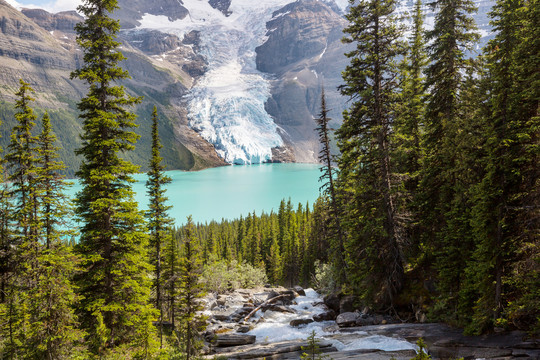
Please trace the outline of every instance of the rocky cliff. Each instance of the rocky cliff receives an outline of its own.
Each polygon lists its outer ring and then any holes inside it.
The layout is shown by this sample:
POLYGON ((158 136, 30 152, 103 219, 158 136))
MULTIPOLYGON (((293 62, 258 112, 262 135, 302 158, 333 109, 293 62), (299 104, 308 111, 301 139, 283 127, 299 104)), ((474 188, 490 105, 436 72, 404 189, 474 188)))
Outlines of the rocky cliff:
MULTIPOLYGON (((61 156, 68 166, 68 174, 72 175, 78 166, 79 159, 72 152, 78 147, 81 125, 77 115, 76 103, 86 92, 85 84, 70 78, 70 74, 81 62, 81 52, 76 46, 73 26, 83 19, 74 11, 53 14, 37 9, 25 9, 18 11, 4 1, 0 0, 0 112, 3 116, 0 144, 5 148, 9 139, 9 132, 13 125, 14 95, 18 88, 20 79, 27 80, 36 91, 36 109, 38 114, 49 111, 61 145, 61 156)), ((122 50, 127 59, 121 65, 130 72, 132 79, 123 82, 131 94, 144 97, 143 103, 134 109, 139 116, 139 127, 136 131, 142 136, 134 153, 129 154, 130 158, 145 169, 150 149, 150 115, 153 105, 157 105, 162 115, 162 136, 164 144, 163 153, 168 169, 197 169, 224 164, 211 146, 187 125, 187 115, 182 104, 176 100, 183 97, 196 75, 204 72, 204 62, 192 52, 193 43, 186 46, 176 37, 150 32, 135 35, 121 34, 122 50), (167 61, 160 61, 151 55, 169 51, 178 53, 167 61)))
MULTIPOLYGON (((347 24, 343 15, 348 2, 343 0, 158 0, 149 2, 141 0, 119 0, 120 9, 113 14, 123 26, 120 35, 123 53, 129 58, 122 64, 134 78, 124 83, 134 95, 145 95, 145 102, 136 109, 141 116, 141 140, 134 158, 143 165, 148 145, 148 132, 144 132, 150 107, 157 103, 166 119, 165 145, 166 161, 170 168, 200 168, 227 163, 249 164, 270 161, 316 162, 319 148, 314 119, 319 114, 321 88, 325 88, 333 128, 339 127, 347 101, 336 89, 342 84, 341 73, 349 63, 344 54, 351 48, 341 42, 342 30, 347 24)), ((0 0, 0 100, 11 101, 19 79, 23 77, 37 88, 39 106, 64 112, 60 115, 73 130, 67 142, 66 155, 76 146, 79 127, 75 104, 85 91, 83 85, 69 79, 69 72, 79 66, 81 54, 76 45, 73 27, 81 18, 75 11, 53 14, 37 9, 26 9, 19 12, 0 0)), ((490 35, 487 13, 493 0, 474 0, 480 9, 476 17, 485 43, 490 35)), ((395 11, 401 16, 410 12, 414 0, 399 0, 395 11)), ((433 12, 426 6, 426 27, 433 25, 433 12)))
POLYGON ((347 65, 347 59, 344 55, 348 48, 340 42, 343 35, 342 30, 347 24, 336 5, 314 0, 304 0, 292 3, 275 12, 272 19, 266 24, 268 40, 257 48, 257 68, 262 71, 273 74, 278 78, 272 82, 271 98, 267 101, 266 109, 276 120, 281 129, 285 142, 293 149, 297 161, 308 162, 317 162, 319 146, 317 135, 314 130, 315 126, 314 118, 319 115, 321 90, 324 85, 332 117, 337 120, 341 119, 341 113, 345 107, 345 99, 337 92, 337 87, 341 82, 341 73, 347 65))

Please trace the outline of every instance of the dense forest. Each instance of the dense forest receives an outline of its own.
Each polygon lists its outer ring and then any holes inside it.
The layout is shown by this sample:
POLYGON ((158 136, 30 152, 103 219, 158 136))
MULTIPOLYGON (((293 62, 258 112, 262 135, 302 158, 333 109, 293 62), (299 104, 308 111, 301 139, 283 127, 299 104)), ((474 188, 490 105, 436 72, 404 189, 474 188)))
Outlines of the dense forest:
POLYGON ((428 318, 464 328, 467 333, 480 334, 499 328, 540 332, 539 162, 540 36, 540 3, 536 0, 499 0, 490 14, 495 35, 478 57, 471 57, 478 39, 471 15, 476 10, 471 0, 437 0, 430 5, 437 11, 433 30, 424 31, 421 1, 417 1, 410 30, 394 17, 395 0, 350 1, 344 41, 354 45, 340 91, 351 103, 336 134, 331 133, 325 96, 322 90, 320 116, 314 124, 321 141, 321 195, 315 204, 294 204, 283 199, 277 213, 254 214, 232 221, 193 224, 190 217, 186 225, 176 229, 168 213, 166 186, 170 181, 162 163, 158 112, 152 112, 152 151, 148 155, 148 181, 149 211, 139 211, 131 186, 137 168, 123 155, 133 150, 139 136, 134 132, 137 117, 128 109, 141 100, 130 96, 118 82, 130 76, 118 65, 123 59, 116 37, 120 24, 109 16, 117 7, 117 0, 86 0, 79 8, 86 20, 76 26, 77 41, 84 54, 84 64, 71 75, 88 84, 88 93, 78 104, 82 126, 80 147, 75 151, 82 161, 77 175, 83 186, 72 205, 64 194, 65 183, 50 115, 43 114, 39 131, 35 128, 38 117, 32 109, 32 86, 21 79, 9 146, 3 153, 0 198, 0 359, 151 359, 188 359, 197 357, 201 344, 199 335, 206 325, 199 300, 205 292, 264 283, 315 286, 322 291, 354 295, 358 305, 397 316, 422 310, 428 318), (330 143, 336 137, 340 153, 332 155, 330 143), (77 226, 65 220, 74 218, 79 222, 77 226))

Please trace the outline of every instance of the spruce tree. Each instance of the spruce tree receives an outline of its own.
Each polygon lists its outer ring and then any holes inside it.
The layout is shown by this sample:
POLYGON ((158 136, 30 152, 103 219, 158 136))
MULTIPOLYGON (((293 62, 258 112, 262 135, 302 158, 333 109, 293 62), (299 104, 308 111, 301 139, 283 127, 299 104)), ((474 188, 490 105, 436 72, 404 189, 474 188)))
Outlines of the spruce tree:
POLYGON ((155 269, 153 290, 155 294, 155 306, 159 313, 160 344, 163 346, 163 285, 162 270, 165 260, 163 254, 163 248, 171 236, 173 220, 168 216, 167 212, 171 207, 166 204, 167 198, 165 195, 166 190, 164 186, 172 181, 170 178, 164 174, 164 168, 160 154, 161 145, 158 130, 158 123, 157 108, 154 107, 152 115, 152 155, 150 163, 150 169, 148 172, 148 179, 146 183, 147 190, 150 200, 149 209, 146 214, 148 221, 148 228, 150 232, 150 261, 155 269))
POLYGON ((418 200, 422 205, 419 211, 424 235, 422 240, 429 248, 434 249, 440 289, 442 293, 441 300, 441 307, 456 313, 459 291, 466 263, 463 259, 469 258, 472 246, 471 231, 469 224, 470 208, 468 193, 470 181, 466 178, 470 175, 466 168, 466 155, 461 146, 466 141, 464 108, 461 101, 464 89, 466 69, 472 64, 467 57, 478 37, 472 15, 476 10, 473 0, 437 0, 430 5, 437 11, 433 30, 427 32, 427 39, 431 41, 428 50, 430 63, 426 71, 428 98, 427 96, 425 130, 423 141, 425 154, 422 168, 418 200))
POLYGON ((396 192, 390 140, 390 134, 395 117, 395 107, 397 100, 398 76, 397 59, 403 52, 403 46, 399 39, 402 34, 392 14, 395 8, 395 0, 369 0, 351 6, 346 17, 350 23, 344 31, 347 36, 343 41, 355 45, 355 49, 345 55, 351 60, 343 74, 345 84, 341 88, 342 94, 353 99, 352 107, 344 113, 344 121, 337 134, 342 155, 338 163, 340 172, 339 185, 343 200, 343 223, 348 237, 346 245, 350 270, 348 278, 353 284, 356 291, 368 301, 383 306, 392 305, 394 297, 403 286, 404 262, 402 252, 403 230, 396 213, 395 200, 396 192))
POLYGON ((39 241, 39 231, 40 227, 38 210, 39 206, 39 187, 37 183, 37 170, 36 143, 37 139, 32 133, 37 118, 30 105, 34 100, 30 94, 34 92, 30 85, 21 79, 15 107, 17 111, 15 115, 16 123, 12 130, 11 139, 6 156, 6 160, 10 173, 8 179, 11 183, 10 190, 10 195, 14 200, 14 204, 12 216, 14 225, 12 239, 10 246, 12 250, 10 255, 13 261, 11 269, 12 275, 9 280, 7 293, 7 333, 8 343, 7 348, 10 358, 25 357, 30 349, 26 346, 32 320, 30 291, 38 285, 37 271, 39 264, 38 258, 41 251, 41 245, 39 241))
POLYGON ((199 280, 202 269, 202 263, 200 249, 198 242, 194 235, 194 226, 190 215, 184 230, 185 234, 182 240, 178 284, 178 310, 180 337, 183 343, 185 356, 185 360, 194 359, 198 354, 201 347, 200 335, 205 326, 205 318, 201 313, 204 307, 200 301, 204 295, 203 286, 199 280))
POLYGON ((31 269, 29 277, 35 279, 35 285, 27 289, 25 296, 28 304, 29 320, 29 326, 26 333, 25 348, 25 356, 29 358, 52 359, 62 358, 68 355, 82 338, 83 334, 78 328, 78 322, 73 309, 79 303, 71 278, 78 269, 79 258, 72 253, 70 246, 66 245, 67 238, 73 235, 73 231, 68 228, 71 224, 63 220, 72 216, 71 207, 64 193, 66 185, 58 171, 65 168, 64 164, 58 160, 58 149, 55 145, 56 137, 52 131, 49 115, 45 113, 42 122, 42 131, 38 139, 37 158, 40 166, 37 171, 36 185, 39 189, 40 223, 43 227, 43 234, 39 237, 40 244, 36 259, 37 266, 31 269))
POLYGON ((85 20, 76 26, 78 44, 84 52, 82 67, 72 73, 72 78, 77 78, 87 83, 89 87, 86 97, 82 98, 78 106, 83 123, 82 146, 76 152, 83 157, 78 174, 82 187, 76 198, 76 211, 81 223, 81 233, 77 249, 82 258, 84 270, 77 280, 82 298, 81 321, 88 333, 93 352, 101 355, 129 348, 136 354, 146 350, 139 346, 142 334, 152 327, 149 314, 153 312, 149 303, 150 285, 149 274, 151 267, 147 260, 146 248, 148 239, 145 233, 143 214, 138 210, 131 185, 134 181, 131 175, 139 169, 123 157, 124 153, 133 150, 138 137, 133 130, 136 116, 126 109, 141 101, 126 94, 124 87, 117 85, 119 81, 128 78, 128 73, 117 65, 125 58, 118 50, 119 44, 115 39, 119 29, 119 22, 109 17, 117 7, 117 0, 87 0, 77 9, 85 16, 85 20))
POLYGON ((485 120, 484 127, 485 154, 481 160, 486 173, 475 188, 475 204, 472 217, 476 246, 468 273, 476 295, 473 318, 467 330, 478 333, 495 326, 498 319, 516 312, 520 318, 529 318, 526 322, 535 323, 540 330, 538 293, 539 275, 539 258, 537 229, 538 225, 538 210, 531 204, 538 203, 538 165, 538 131, 539 77, 536 71, 530 71, 540 65, 537 54, 538 38, 538 29, 532 25, 539 17, 538 3, 523 1, 498 1, 490 14, 496 35, 488 44, 484 51, 487 62, 487 71, 484 81, 488 98, 483 107, 485 120))
POLYGON ((418 213, 417 189, 423 156, 423 151, 421 140, 423 134, 425 110, 425 78, 424 73, 427 62, 424 36, 422 4, 421 0, 417 0, 413 9, 411 34, 408 39, 406 55, 400 65, 400 75, 401 81, 395 123, 392 135, 395 168, 400 180, 399 191, 403 194, 397 206, 406 224, 407 237, 411 246, 407 250, 407 257, 411 256, 414 263, 416 258, 426 260, 431 254, 431 249, 426 249, 421 240, 418 213))
POLYGON ((332 222, 330 227, 333 231, 332 251, 334 265, 339 277, 338 283, 345 283, 346 267, 344 249, 344 235, 341 227, 340 214, 340 210, 335 185, 335 171, 333 167, 333 157, 331 153, 330 140, 330 130, 329 123, 331 119, 328 116, 328 112, 324 88, 321 93, 321 108, 319 116, 316 120, 317 124, 317 130, 321 147, 319 154, 319 160, 322 165, 321 169, 322 174, 318 180, 323 183, 320 189, 324 195, 329 197, 331 208, 331 215, 332 222))

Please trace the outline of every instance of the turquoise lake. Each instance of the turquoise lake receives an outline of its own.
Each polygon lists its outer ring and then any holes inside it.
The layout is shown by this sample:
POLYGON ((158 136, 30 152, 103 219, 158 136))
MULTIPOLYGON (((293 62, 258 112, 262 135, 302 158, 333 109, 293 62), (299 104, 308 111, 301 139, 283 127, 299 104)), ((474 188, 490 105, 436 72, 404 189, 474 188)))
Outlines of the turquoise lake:
MULTIPOLYGON (((313 164, 263 164, 243 166, 228 166, 203 170, 197 172, 167 171, 167 175, 173 179, 167 187, 168 204, 173 206, 169 214, 175 219, 177 225, 185 223, 187 216, 192 215, 194 222, 208 222, 213 220, 234 219, 248 214, 254 211, 259 214, 263 211, 268 213, 272 210, 277 211, 281 200, 290 198, 295 208, 299 202, 312 205, 319 195, 319 165, 313 164)), ((147 178, 145 174, 136 174, 136 182, 133 187, 141 209, 146 209, 148 201, 146 194, 145 182, 147 178)), ((70 192, 74 194, 80 188, 78 184, 73 186, 70 192)))

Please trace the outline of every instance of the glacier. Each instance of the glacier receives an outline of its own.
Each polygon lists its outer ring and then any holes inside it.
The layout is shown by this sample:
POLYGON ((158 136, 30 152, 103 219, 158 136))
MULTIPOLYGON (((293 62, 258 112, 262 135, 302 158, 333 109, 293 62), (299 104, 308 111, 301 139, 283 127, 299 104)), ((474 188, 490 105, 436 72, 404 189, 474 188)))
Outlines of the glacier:
POLYGON ((256 69, 256 57, 255 48, 265 42, 266 24, 272 17, 272 13, 291 2, 291 0, 233 0, 229 9, 233 13, 228 16, 213 8, 204 0, 183 0, 183 6, 188 9, 189 15, 185 19, 172 22, 165 16, 144 15, 139 29, 153 29, 177 35, 181 38, 187 33, 193 30, 200 31, 202 54, 207 60, 209 70, 195 83, 187 97, 189 125, 201 135, 204 139, 213 144, 218 154, 230 164, 254 164, 270 161, 272 157, 272 148, 282 146, 283 142, 273 118, 265 111, 265 103, 270 96, 270 78, 256 69))

